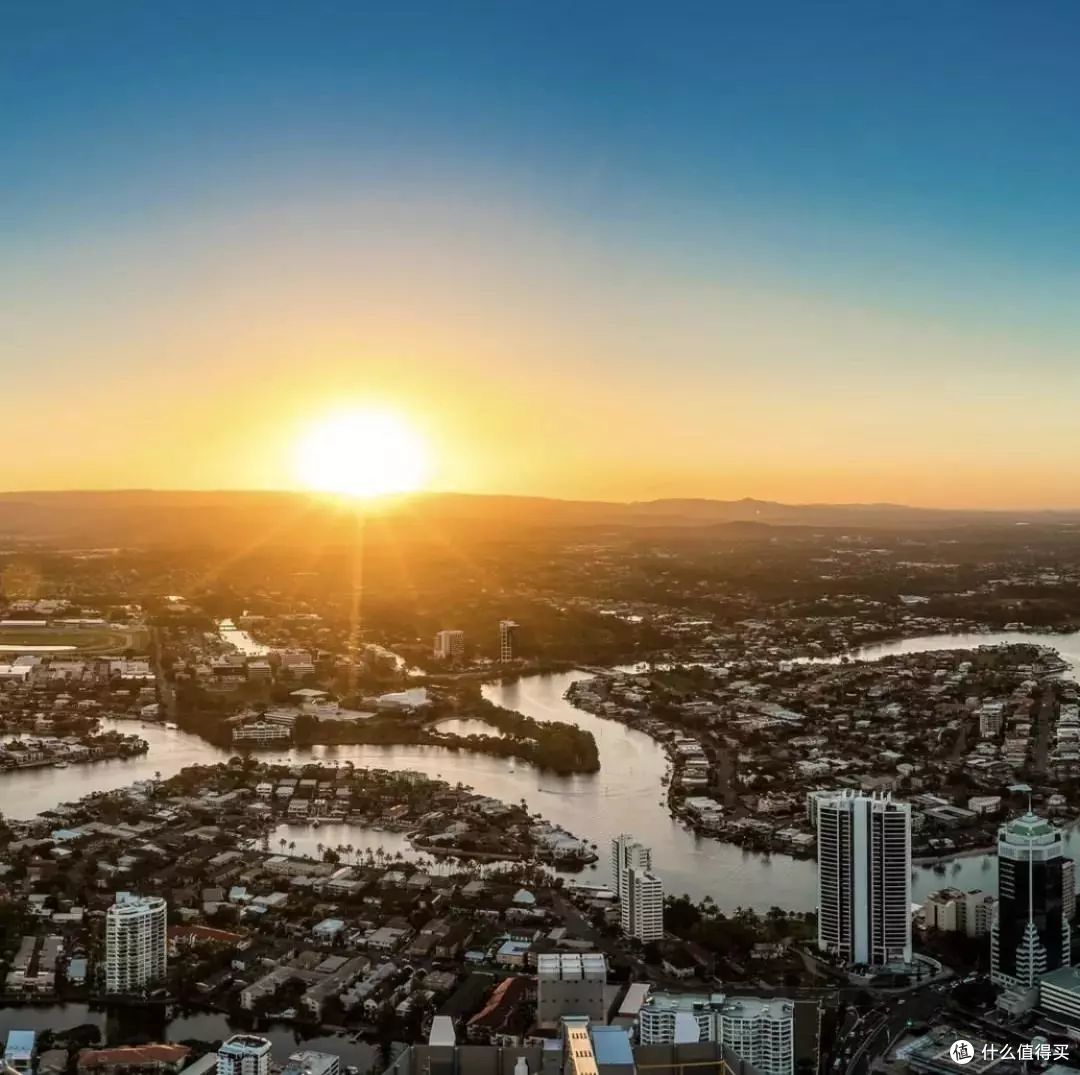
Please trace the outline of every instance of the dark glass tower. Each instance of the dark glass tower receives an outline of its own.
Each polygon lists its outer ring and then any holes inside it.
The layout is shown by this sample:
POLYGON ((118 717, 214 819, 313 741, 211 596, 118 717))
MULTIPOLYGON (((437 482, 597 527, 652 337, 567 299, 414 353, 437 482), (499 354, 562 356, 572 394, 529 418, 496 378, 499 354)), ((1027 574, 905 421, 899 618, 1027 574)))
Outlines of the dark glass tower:
POLYGON ((992 978, 1003 988, 1025 990, 1035 987, 1042 975, 1068 963, 1070 955, 1070 929, 1068 911, 1073 901, 1073 861, 1064 855, 1061 831, 1044 819, 1028 813, 1003 825, 999 831, 998 850, 999 872, 997 913, 992 930, 992 978))

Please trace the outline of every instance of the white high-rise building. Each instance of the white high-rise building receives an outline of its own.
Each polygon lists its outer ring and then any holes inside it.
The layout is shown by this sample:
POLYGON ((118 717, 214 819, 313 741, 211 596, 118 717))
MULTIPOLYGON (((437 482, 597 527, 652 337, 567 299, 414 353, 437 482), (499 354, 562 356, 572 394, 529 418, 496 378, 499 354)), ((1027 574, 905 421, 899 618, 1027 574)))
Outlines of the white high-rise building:
POLYGON ((268 1039, 255 1035, 237 1034, 224 1041, 218 1049, 217 1075, 269 1075, 271 1062, 271 1043, 268 1039))
POLYGON ((106 913, 106 992, 116 994, 141 992, 165 978, 167 962, 167 914, 165 900, 160 897, 141 897, 121 891, 106 913))
POLYGON ((911 805, 895 801, 888 795, 870 795, 844 789, 829 796, 815 793, 818 869, 818 947, 835 954, 848 963, 875 966, 912 961, 911 902, 911 805))
POLYGON ((648 871, 629 869, 627 882, 628 898, 621 906, 621 925, 624 933, 644 943, 662 940, 664 933, 663 919, 664 899, 664 889, 660 879, 648 871))
POLYGON ((663 902, 664 896, 662 883, 651 871, 651 850, 628 834, 622 834, 612 839, 611 854, 611 866, 614 885, 620 901, 621 925, 623 933, 644 942, 662 939, 663 933, 663 902))
POLYGON ((794 1003, 783 998, 764 999, 745 997, 730 997, 723 994, 674 994, 654 992, 649 994, 638 1015, 638 1038, 643 1045, 683 1043, 689 1040, 722 1043, 743 1059, 768 1075, 791 1075, 794 1067, 794 1003))
POLYGON ((631 869, 646 871, 651 870, 652 862, 650 849, 634 839, 632 835, 623 833, 613 839, 611 846, 611 869, 614 887, 620 900, 624 900, 626 896, 627 871, 631 869))
POLYGON ((461 661, 464 657, 465 649, 465 635, 463 630, 440 630, 435 637, 433 651, 434 659, 441 660, 461 661))
POLYGON ((499 626, 500 658, 501 662, 509 662, 515 658, 515 644, 519 627, 517 622, 508 619, 500 621, 499 626))

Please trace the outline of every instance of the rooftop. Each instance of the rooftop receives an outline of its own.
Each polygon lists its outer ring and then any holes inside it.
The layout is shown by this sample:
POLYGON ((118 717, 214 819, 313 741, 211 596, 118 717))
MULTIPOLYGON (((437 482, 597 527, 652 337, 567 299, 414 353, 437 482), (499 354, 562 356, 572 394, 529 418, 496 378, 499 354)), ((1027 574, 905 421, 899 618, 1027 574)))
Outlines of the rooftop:
POLYGON ((1080 995, 1080 967, 1072 967, 1066 966, 1045 974, 1040 978, 1040 985, 1046 985, 1080 995))
POLYGON ((34 1051, 36 1039, 36 1032, 32 1030, 12 1030, 8 1032, 4 1053, 5 1057, 22 1056, 30 1056, 34 1051))
POLYGON ((1015 818, 1004 824, 999 833, 1000 838, 1008 843, 1025 844, 1033 841, 1042 844, 1048 843, 1060 838, 1060 831, 1047 820, 1039 817, 1030 812, 1020 817, 1015 818))

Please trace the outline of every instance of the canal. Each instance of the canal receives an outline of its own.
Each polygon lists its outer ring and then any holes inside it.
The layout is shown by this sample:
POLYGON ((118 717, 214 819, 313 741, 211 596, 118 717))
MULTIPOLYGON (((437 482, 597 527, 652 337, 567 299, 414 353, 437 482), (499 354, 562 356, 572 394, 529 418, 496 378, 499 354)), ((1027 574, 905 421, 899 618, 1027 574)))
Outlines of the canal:
MULTIPOLYGON (((814 862, 777 854, 766 856, 690 832, 669 816, 663 779, 668 766, 663 748, 643 733, 574 708, 563 696, 569 684, 587 676, 584 672, 537 675, 483 687, 488 700, 538 719, 570 722, 594 733, 602 763, 598 773, 563 777, 518 762, 429 746, 330 746, 259 754, 268 762, 351 761, 358 766, 415 770, 511 802, 525 801, 529 809, 596 845, 601 861, 577 876, 591 884, 609 881, 607 850, 611 837, 628 830, 653 849, 654 867, 670 893, 712 897, 726 911, 740 906, 766 909, 775 904, 790 910, 811 910, 816 902, 814 862)), ((130 721, 103 721, 104 727, 145 737, 151 748, 148 755, 63 769, 31 769, 0 775, 0 810, 7 816, 26 819, 61 802, 75 800, 94 791, 112 790, 155 775, 170 776, 187 766, 225 761, 231 754, 184 731, 130 721)), ((864 660, 927 649, 963 648, 1019 641, 1053 646, 1070 662, 1080 661, 1080 635, 1009 634, 939 635, 876 646, 858 653, 864 660)), ((316 845, 382 848, 389 854, 411 850, 401 834, 337 824, 318 827, 302 824, 284 826, 272 839, 296 844, 296 851, 314 854, 316 845)), ((913 876, 913 899, 919 900, 946 883, 964 888, 995 886, 997 856, 982 854, 951 860, 943 873, 917 866, 913 876)), ((1080 853, 1080 836, 1072 829, 1065 842, 1074 854, 1080 853)))

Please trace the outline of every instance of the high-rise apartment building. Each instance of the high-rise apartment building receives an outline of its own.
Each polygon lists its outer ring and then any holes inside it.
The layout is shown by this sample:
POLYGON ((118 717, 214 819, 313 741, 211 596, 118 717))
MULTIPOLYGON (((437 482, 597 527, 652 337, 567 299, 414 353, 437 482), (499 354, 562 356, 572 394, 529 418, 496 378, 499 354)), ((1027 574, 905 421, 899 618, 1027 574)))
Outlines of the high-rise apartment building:
POLYGON ((626 893, 624 886, 627 880, 627 871, 631 869, 650 871, 652 865, 651 850, 634 838, 631 834, 623 833, 613 839, 611 846, 611 870, 614 888, 620 900, 625 899, 626 893))
POLYGON ((642 1045, 685 1044, 689 1039, 724 1044, 743 1059, 768 1075, 791 1075, 794 1067, 794 1005, 791 1000, 780 998, 765 999, 746 997, 730 997, 723 994, 677 994, 651 992, 637 1016, 638 1038, 642 1045))
POLYGON ((611 864, 614 886, 620 901, 622 932, 645 943, 661 939, 663 935, 663 884, 651 871, 651 850, 628 834, 622 834, 612 839, 611 864))
POLYGON ((500 661, 508 662, 514 659, 519 625, 516 621, 506 619, 499 622, 500 661))
POLYGON ((433 651, 434 658, 438 660, 453 661, 459 661, 464 658, 465 650, 465 635, 463 630, 440 630, 435 637, 433 651))
POLYGON ((106 992, 118 994, 142 992, 165 977, 167 964, 166 905, 162 897, 141 897, 121 891, 106 913, 105 933, 106 945, 106 992))
POLYGON ((1044 974, 1068 964, 1070 959, 1071 931, 1068 913, 1074 903, 1074 862, 1064 854, 1062 831, 1048 821, 1029 813, 1005 823, 998 831, 998 906, 991 934, 991 975, 994 982, 1007 990, 1022 991, 1033 989, 1044 974))
POLYGON ((844 789, 832 795, 815 794, 818 868, 818 947, 852 964, 880 966, 912 960, 911 917, 911 816, 909 804, 894 801, 889 795, 868 795, 844 789))
POLYGON ((663 919, 664 893, 662 881, 649 871, 629 869, 626 886, 628 896, 621 906, 621 924, 624 934, 644 943, 662 940, 664 933, 663 919))
POLYGON ((263 1037, 247 1034, 237 1034, 224 1041, 218 1049, 217 1075, 270 1075, 272 1042, 263 1037))

